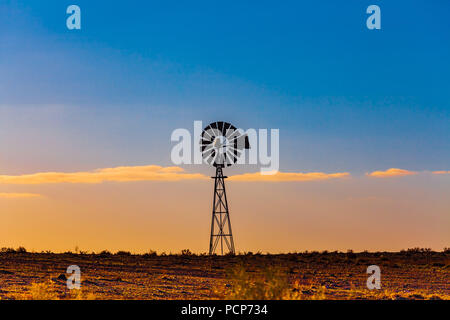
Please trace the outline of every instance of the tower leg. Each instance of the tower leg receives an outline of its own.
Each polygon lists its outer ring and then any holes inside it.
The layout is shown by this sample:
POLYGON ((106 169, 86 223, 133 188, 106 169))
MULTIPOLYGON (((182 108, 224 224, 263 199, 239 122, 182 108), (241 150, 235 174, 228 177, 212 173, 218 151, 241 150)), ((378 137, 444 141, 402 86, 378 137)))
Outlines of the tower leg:
POLYGON ((216 166, 216 174, 213 178, 215 179, 214 193, 211 228, 209 252, 210 255, 214 254, 220 241, 220 254, 224 255, 224 249, 228 251, 227 253, 235 254, 235 250, 229 213, 224 179, 228 177, 223 176, 223 171, 221 166, 216 166))

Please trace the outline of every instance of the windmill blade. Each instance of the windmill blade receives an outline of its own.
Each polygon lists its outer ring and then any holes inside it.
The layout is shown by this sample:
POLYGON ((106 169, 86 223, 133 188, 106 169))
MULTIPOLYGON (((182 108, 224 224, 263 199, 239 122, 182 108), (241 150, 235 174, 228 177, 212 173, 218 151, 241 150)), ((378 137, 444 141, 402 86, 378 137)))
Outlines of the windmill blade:
POLYGON ((228 140, 234 140, 236 137, 241 136, 241 132, 232 126, 232 127, 227 130, 225 135, 228 140))
POLYGON ((220 132, 223 133, 224 123, 225 122, 220 121, 218 122, 217 123, 217 127, 220 132))
POLYGON ((212 148, 207 151, 203 153, 203 157, 205 161, 206 162, 211 165, 213 165, 215 161, 216 155, 214 148, 212 148))
POLYGON ((206 138, 210 139, 214 139, 213 138, 209 133, 208 131, 212 129, 209 126, 203 130, 201 136, 204 140, 206 138))
POLYGON ((235 163, 236 163, 237 159, 237 158, 233 153, 232 151, 227 151, 225 154, 227 158, 227 164, 228 162, 230 166, 231 165, 235 163))
POLYGON ((214 148, 213 144, 206 144, 202 146, 201 147, 201 151, 204 153, 214 148))
POLYGON ((233 128, 233 126, 229 123, 225 122, 223 128, 222 132, 227 132, 227 130, 231 129, 229 128, 233 128))

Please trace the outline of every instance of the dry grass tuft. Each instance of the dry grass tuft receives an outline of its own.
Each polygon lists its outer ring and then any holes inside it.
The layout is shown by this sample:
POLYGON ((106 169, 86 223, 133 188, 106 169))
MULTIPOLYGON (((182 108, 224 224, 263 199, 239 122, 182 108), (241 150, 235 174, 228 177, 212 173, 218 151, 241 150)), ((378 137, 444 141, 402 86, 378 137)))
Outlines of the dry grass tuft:
POLYGON ((225 296, 226 299, 241 300, 279 300, 284 299, 289 290, 289 285, 287 279, 283 274, 280 269, 273 267, 268 267, 261 273, 254 275, 250 274, 242 265, 239 265, 228 272, 230 281, 231 283, 226 291, 225 296))
POLYGON ((95 300, 96 296, 90 292, 85 292, 82 290, 63 290, 52 281, 46 281, 48 282, 32 283, 28 289, 21 293, 15 295, 13 299, 22 300, 95 300))

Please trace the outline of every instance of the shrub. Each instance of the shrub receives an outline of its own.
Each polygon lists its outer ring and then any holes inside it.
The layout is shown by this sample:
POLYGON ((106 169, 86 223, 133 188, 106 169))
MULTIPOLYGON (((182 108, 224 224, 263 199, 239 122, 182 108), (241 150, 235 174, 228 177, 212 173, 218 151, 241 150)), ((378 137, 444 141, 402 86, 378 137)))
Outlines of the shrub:
POLYGON ((82 290, 71 290, 67 294, 58 289, 54 282, 48 281, 49 282, 36 283, 32 283, 28 290, 20 295, 16 296, 16 299, 23 300, 58 300, 62 299, 66 300, 92 300, 96 299, 95 295, 90 292, 85 292, 82 290))
POLYGON ((354 259, 358 256, 352 251, 354 250, 349 249, 346 254, 348 259, 354 259))
POLYGON ((181 251, 181 255, 184 256, 191 256, 192 254, 192 252, 188 249, 184 249, 181 251))
POLYGON ((153 250, 148 250, 150 251, 142 255, 145 257, 155 257, 157 256, 157 252, 153 250))
POLYGON ((27 252, 26 248, 22 247, 18 247, 16 251, 18 253, 27 253, 27 252))
POLYGON ((32 300, 54 300, 58 299, 58 295, 56 290, 52 284, 48 283, 33 283, 30 288, 29 290, 29 294, 28 298, 32 300))
POLYGON ((226 299, 245 300, 278 300, 286 298, 290 291, 286 274, 283 274, 280 269, 273 267, 269 267, 264 270, 262 274, 253 275, 246 271, 244 267, 240 265, 228 271, 228 277, 231 283, 230 288, 226 294, 226 299))
POLYGON ((115 253, 117 254, 115 255, 120 256, 131 256, 131 252, 127 251, 119 251, 115 253))
POLYGON ((411 248, 407 249, 407 252, 412 253, 431 253, 432 251, 432 249, 430 248, 424 248, 414 247, 416 248, 411 248))
POLYGON ((112 254, 111 252, 107 250, 104 250, 100 252, 99 255, 103 257, 111 256, 112 254))

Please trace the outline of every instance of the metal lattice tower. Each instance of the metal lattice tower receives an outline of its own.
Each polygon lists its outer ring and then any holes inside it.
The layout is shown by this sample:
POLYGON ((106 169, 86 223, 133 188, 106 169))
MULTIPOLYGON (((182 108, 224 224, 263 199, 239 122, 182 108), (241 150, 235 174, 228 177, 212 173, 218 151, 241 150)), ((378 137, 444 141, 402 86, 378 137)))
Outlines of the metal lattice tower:
POLYGON ((235 251, 229 212, 224 179, 228 178, 223 175, 222 166, 216 166, 216 174, 213 178, 215 179, 214 195, 213 204, 210 241, 209 252, 210 255, 214 254, 220 242, 220 251, 223 256, 224 252, 224 244, 229 253, 235 254, 235 251))

